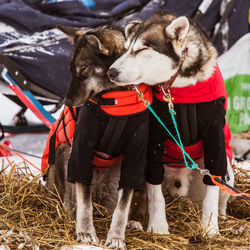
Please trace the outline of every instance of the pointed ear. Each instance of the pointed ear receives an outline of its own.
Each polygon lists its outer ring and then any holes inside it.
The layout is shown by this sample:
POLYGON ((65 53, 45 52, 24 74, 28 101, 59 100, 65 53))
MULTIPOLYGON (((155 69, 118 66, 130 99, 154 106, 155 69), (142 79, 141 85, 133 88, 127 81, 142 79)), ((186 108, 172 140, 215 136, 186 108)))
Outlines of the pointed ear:
POLYGON ((108 48, 106 48, 102 42, 96 35, 92 34, 88 34, 87 33, 86 38, 89 43, 90 44, 95 47, 98 48, 101 53, 108 56, 108 55, 112 54, 111 53, 108 48))
POLYGON ((64 33, 70 38, 73 40, 74 38, 78 36, 83 35, 87 32, 82 29, 77 28, 68 26, 57 25, 56 28, 60 30, 64 33))
POLYGON ((132 21, 131 21, 126 25, 125 29, 124 33, 125 31, 125 38, 128 38, 131 34, 134 30, 135 32, 136 27, 138 27, 138 26, 141 22, 142 21, 134 20, 132 21))
POLYGON ((178 40, 179 42, 183 42, 186 37, 187 34, 189 30, 189 22, 186 16, 181 16, 172 21, 165 29, 166 34, 172 38, 178 40))

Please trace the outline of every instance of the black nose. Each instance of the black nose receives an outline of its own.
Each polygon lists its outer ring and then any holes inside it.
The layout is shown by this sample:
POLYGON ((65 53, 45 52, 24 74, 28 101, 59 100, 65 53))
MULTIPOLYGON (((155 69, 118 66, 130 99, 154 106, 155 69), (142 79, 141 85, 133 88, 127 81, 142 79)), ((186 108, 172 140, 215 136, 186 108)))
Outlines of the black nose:
POLYGON ((71 98, 67 97, 65 97, 64 100, 64 104, 67 106, 72 106, 73 104, 73 100, 71 98))
POLYGON ((180 188, 181 186, 181 182, 178 180, 176 180, 174 184, 174 185, 176 188, 180 188))
POLYGON ((112 80, 116 78, 119 74, 119 71, 118 70, 114 68, 110 68, 107 72, 108 77, 112 80))

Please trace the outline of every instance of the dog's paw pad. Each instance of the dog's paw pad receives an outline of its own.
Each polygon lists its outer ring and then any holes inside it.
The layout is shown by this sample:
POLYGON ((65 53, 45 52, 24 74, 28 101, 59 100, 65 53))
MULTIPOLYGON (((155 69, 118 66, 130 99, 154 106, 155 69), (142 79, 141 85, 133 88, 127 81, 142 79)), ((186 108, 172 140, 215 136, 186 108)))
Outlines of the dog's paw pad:
POLYGON ((106 241, 105 246, 106 246, 113 249, 125 250, 126 249, 126 245, 124 241, 122 239, 118 238, 114 238, 108 237, 106 241))
POLYGON ((127 227, 130 231, 143 231, 143 228, 140 222, 132 220, 130 220, 129 222, 128 220, 127 227))

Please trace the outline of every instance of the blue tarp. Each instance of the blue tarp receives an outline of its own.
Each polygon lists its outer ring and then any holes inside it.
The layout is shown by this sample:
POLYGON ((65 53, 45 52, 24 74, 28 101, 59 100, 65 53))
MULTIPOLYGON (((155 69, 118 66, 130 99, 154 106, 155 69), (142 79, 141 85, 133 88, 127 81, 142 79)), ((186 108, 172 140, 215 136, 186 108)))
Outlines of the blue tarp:
MULTIPOLYGON (((59 95, 64 94, 70 80, 69 63, 69 56, 71 52, 72 46, 69 41, 60 31, 55 28, 57 24, 79 27, 95 27, 107 24, 115 24, 124 27, 127 22, 134 19, 144 20, 160 9, 166 10, 177 15, 185 15, 192 18, 202 0, 167 0, 163 1, 159 0, 95 0, 93 8, 88 8, 83 4, 84 0, 80 1, 50 1, 28 0, 24 1, 18 0, 0 0, 0 53, 7 55, 12 59, 20 70, 33 82, 59 95)), ((248 32, 248 11, 250 0, 237 0, 233 10, 230 14, 229 19, 229 44, 230 48, 241 36, 248 32)), ((215 24, 218 20, 221 0, 214 0, 204 16, 200 20, 200 24, 210 33, 213 29, 215 24)), ((220 39, 216 45, 220 51, 220 39)))

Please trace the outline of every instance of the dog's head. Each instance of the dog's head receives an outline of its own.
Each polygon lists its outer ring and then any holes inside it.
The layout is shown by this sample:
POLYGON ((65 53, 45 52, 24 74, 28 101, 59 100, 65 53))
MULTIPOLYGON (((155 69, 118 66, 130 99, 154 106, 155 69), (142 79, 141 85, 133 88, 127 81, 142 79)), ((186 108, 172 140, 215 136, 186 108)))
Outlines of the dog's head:
POLYGON ((214 71, 216 63, 217 54, 216 50, 202 29, 195 24, 190 24, 189 20, 184 16, 179 17, 163 12, 159 12, 154 15, 144 22, 133 21, 127 24, 125 31, 126 40, 125 44, 126 52, 112 65, 107 73, 111 80, 115 82, 120 86, 124 85, 137 84, 144 82, 150 85, 154 85, 168 81, 178 70, 179 74, 172 87, 181 87, 194 84, 200 81, 208 79, 214 71), (180 71, 179 70, 182 60, 182 56, 188 51, 186 55, 180 71))
POLYGON ((186 37, 189 30, 189 22, 187 18, 183 16, 177 18, 170 14, 158 14, 153 16, 144 22, 133 21, 128 24, 125 29, 126 42, 125 43, 126 53, 119 58, 110 68, 108 72, 110 79, 119 85, 136 84, 143 82, 145 82, 150 85, 158 84, 169 79, 173 72, 175 72, 178 67, 186 42, 186 37))
POLYGON ((112 27, 87 31, 70 27, 58 26, 58 28, 71 38, 73 42, 73 49, 70 60, 71 82, 66 93, 64 101, 65 105, 70 106, 81 106, 92 96, 104 90, 111 89, 118 86, 110 81, 106 74, 106 72, 110 66, 123 52, 125 39, 123 34, 119 29, 112 27))

